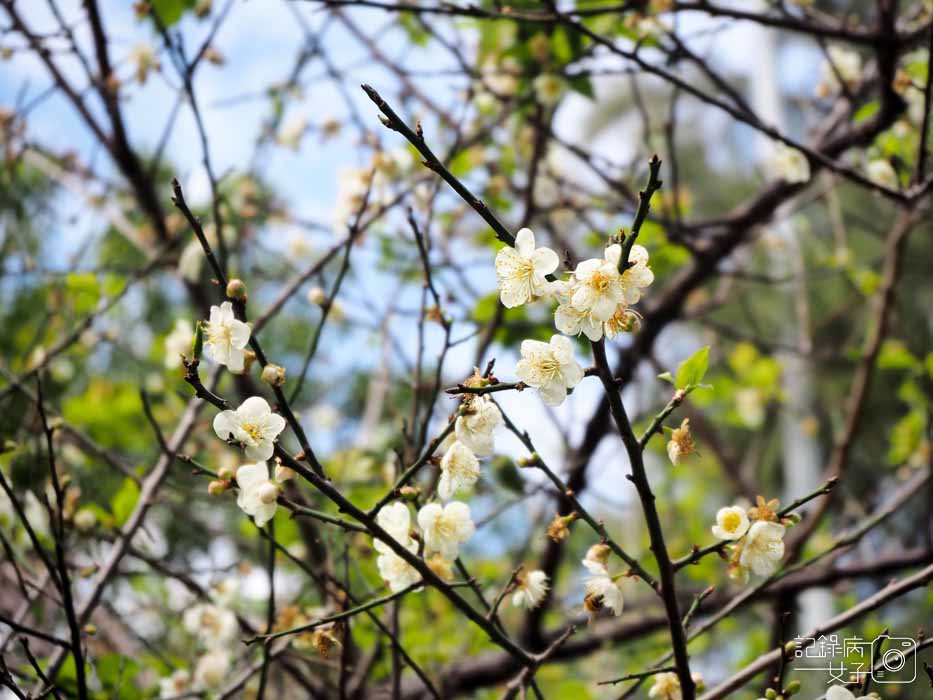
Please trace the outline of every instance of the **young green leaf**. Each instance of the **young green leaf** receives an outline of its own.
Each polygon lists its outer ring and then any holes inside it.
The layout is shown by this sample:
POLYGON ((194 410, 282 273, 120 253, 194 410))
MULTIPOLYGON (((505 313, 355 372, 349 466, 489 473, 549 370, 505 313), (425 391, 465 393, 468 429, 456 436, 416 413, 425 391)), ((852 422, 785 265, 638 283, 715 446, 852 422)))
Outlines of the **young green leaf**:
POLYGON ((708 367, 709 355, 709 346, 705 346, 696 352, 686 360, 680 363, 677 372, 675 385, 677 389, 683 390, 687 390, 700 384, 705 376, 708 367))

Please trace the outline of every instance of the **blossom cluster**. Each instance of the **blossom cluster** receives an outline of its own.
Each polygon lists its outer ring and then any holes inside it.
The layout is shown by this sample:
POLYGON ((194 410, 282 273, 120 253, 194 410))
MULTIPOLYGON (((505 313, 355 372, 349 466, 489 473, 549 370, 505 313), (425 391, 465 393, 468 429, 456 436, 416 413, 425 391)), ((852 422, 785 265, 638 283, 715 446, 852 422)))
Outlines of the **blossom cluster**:
MULTIPOLYGON (((480 458, 492 455, 495 449, 495 429, 504 422, 499 408, 489 396, 468 394, 464 398, 454 423, 454 429, 440 462, 440 476, 437 487, 437 496, 444 504, 435 501, 424 504, 417 513, 418 537, 423 544, 423 555, 431 570, 446 580, 452 578, 452 566, 459 554, 459 546, 471 538, 475 530, 469 506, 461 501, 449 500, 460 491, 472 487, 480 476, 480 458)), ((394 593, 416 584, 421 578, 420 574, 386 542, 376 538, 373 545, 378 554, 377 565, 381 576, 394 593)), ((412 535, 411 512, 403 502, 396 501, 381 509, 377 516, 377 522, 397 543, 414 554, 418 553, 418 542, 412 535)), ((543 572, 534 571, 529 573, 521 572, 515 577, 515 590, 512 601, 515 606, 531 608, 539 604, 547 590, 547 577, 543 572)))
POLYGON ((741 582, 747 582, 750 571, 759 576, 769 576, 777 570, 784 556, 784 545, 783 538, 789 519, 781 519, 776 511, 780 503, 775 499, 768 501, 758 495, 756 506, 746 509, 740 506, 732 506, 721 508, 716 514, 716 523, 711 529, 714 536, 721 540, 729 542, 729 576, 741 582))
MULTIPOLYGON (((450 578, 452 574, 451 566, 459 555, 459 546, 469 540, 476 531, 468 504, 458 501, 452 501, 444 505, 434 502, 423 505, 417 513, 417 523, 420 529, 419 537, 425 547, 423 553, 433 571, 443 578, 450 578)), ((378 554, 377 566, 382 577, 393 592, 398 592, 421 581, 421 574, 412 566, 385 541, 374 539, 373 545, 378 554)), ((412 535, 411 513, 405 503, 397 501, 382 508, 377 517, 377 522, 399 545, 416 555, 419 548, 418 543, 412 535)))
POLYGON ((239 467, 235 472, 236 482, 239 490, 237 504, 245 513, 253 518, 257 526, 262 527, 275 515, 282 482, 291 477, 291 470, 281 466, 276 467, 276 479, 271 479, 267 461, 274 453, 274 443, 278 435, 284 430, 286 423, 283 417, 273 412, 263 397, 254 396, 248 398, 235 410, 226 410, 216 414, 212 426, 220 439, 237 443, 243 447, 247 459, 256 461, 239 467))
MULTIPOLYGON (((641 245, 632 245, 627 266, 621 265, 622 245, 608 245, 602 257, 581 261, 566 279, 553 278, 560 262, 557 254, 549 248, 536 246, 534 235, 530 229, 524 228, 517 233, 514 246, 506 246, 498 252, 495 263, 501 302, 508 309, 541 300, 556 300, 555 328, 568 336, 584 335, 594 342, 638 329, 641 317, 630 307, 639 301, 644 289, 653 282, 654 276, 648 264, 648 251, 641 245)), ((533 340, 525 340, 521 346, 522 359, 516 367, 516 373, 525 384, 537 388, 545 403, 554 406, 563 403, 568 390, 576 386, 585 374, 574 358, 571 343, 564 336, 554 335, 549 343, 533 340)))
POLYGON ((230 649, 235 643, 240 627, 236 616, 230 608, 238 589, 236 581, 232 579, 220 583, 211 590, 211 602, 203 602, 192 605, 185 610, 182 617, 183 628, 196 641, 201 652, 194 666, 193 676, 187 669, 179 669, 159 681, 159 698, 172 698, 190 693, 195 694, 208 690, 217 690, 229 676, 232 664, 230 649))

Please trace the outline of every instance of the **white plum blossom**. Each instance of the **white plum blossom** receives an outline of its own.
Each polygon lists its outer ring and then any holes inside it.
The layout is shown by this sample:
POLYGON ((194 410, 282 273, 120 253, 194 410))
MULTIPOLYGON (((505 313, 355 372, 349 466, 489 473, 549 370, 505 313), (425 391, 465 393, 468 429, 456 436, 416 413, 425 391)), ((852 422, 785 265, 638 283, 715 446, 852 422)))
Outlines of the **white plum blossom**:
POLYGON ((857 84, 861 78, 862 64, 860 55, 856 52, 837 46, 830 46, 827 51, 827 58, 822 65, 822 79, 816 90, 819 96, 828 96, 840 89, 840 78, 846 86, 851 88, 857 84))
POLYGON ((736 410, 740 418, 745 425, 750 428, 755 428, 759 427, 763 424, 765 417, 765 411, 764 398, 761 391, 757 388, 753 387, 747 387, 737 391, 735 395, 736 406, 736 410))
POLYGON ((273 518, 277 508, 277 500, 279 493, 279 487, 270 478, 267 463, 263 461, 253 464, 249 464, 239 467, 236 472, 236 478, 238 489, 237 505, 245 513, 252 518, 258 527, 262 527, 273 518))
POLYGON ((190 673, 184 669, 178 669, 169 676, 159 680, 159 699, 172 698, 176 696, 181 695, 190 689, 191 681, 190 673))
POLYGON ((199 659, 195 669, 195 680, 201 686, 212 689, 218 688, 224 681, 229 673, 231 664, 228 652, 220 649, 216 649, 208 652, 199 659))
POLYGON ((280 128, 276 137, 276 142, 280 145, 293 151, 297 151, 308 128, 309 123, 307 117, 303 115, 292 115, 280 128))
POLYGON ((533 82, 536 99, 543 105, 547 107, 555 105, 559 100, 564 90, 564 82, 561 77, 551 73, 543 73, 535 78, 533 82))
MULTIPOLYGON (((411 524, 411 515, 407 506, 398 500, 381 508, 377 516, 377 523, 395 540, 407 548, 412 541, 410 534, 411 524)), ((379 552, 392 551, 390 547, 383 541, 376 539, 373 547, 379 552)))
POLYGON ((566 398, 567 390, 573 388, 582 381, 584 374, 582 367, 574 360, 572 342, 564 336, 553 335, 549 343, 528 339, 522 342, 521 349, 522 359, 516 364, 516 373, 520 380, 529 386, 537 388, 545 404, 552 406, 560 405, 566 398))
POLYGON ((546 596, 549 586, 549 579, 543 571, 536 570, 529 572, 521 572, 516 578, 516 589, 512 596, 512 605, 530 610, 538 606, 546 596))
POLYGON ((179 256, 177 267, 178 274, 185 280, 189 282, 195 283, 199 281, 204 261, 204 255, 199 241, 196 239, 187 244, 179 256))
POLYGON ((370 168, 343 168, 338 172, 337 189, 337 197, 334 209, 334 219, 333 224, 335 228, 342 229, 358 215, 363 207, 364 202, 371 204, 378 202, 383 197, 382 193, 385 188, 385 178, 379 173, 370 168))
POLYGON ((462 489, 471 487, 478 480, 480 473, 479 461, 475 454, 461 440, 456 440, 448 448, 441 460, 441 474, 437 488, 438 496, 445 501, 450 499, 453 495, 462 489))
POLYGON ((622 591, 610 575, 605 563, 589 558, 585 558, 581 561, 590 575, 585 579, 584 584, 587 595, 599 600, 602 606, 610 609, 614 615, 618 616, 622 613, 624 606, 622 591))
POLYGON ((856 700, 856 696, 848 689, 841 685, 832 685, 827 690, 825 696, 825 700, 856 700))
POLYGON ((573 280, 556 282, 552 288, 560 303, 555 312, 555 327, 563 334, 575 336, 584 333, 590 341, 597 342, 602 338, 604 331, 604 322, 594 317, 591 313, 578 310, 571 302, 578 285, 573 280))
POLYGON ((783 538, 785 526, 774 522, 760 520, 751 525, 745 537, 739 561, 741 567, 749 569, 758 576, 769 576, 777 570, 784 555, 785 548, 783 538))
POLYGON ((282 416, 273 413, 266 400, 261 397, 255 396, 247 398, 236 410, 226 410, 218 413, 213 422, 213 428, 220 439, 226 440, 230 437, 244 445, 246 457, 251 460, 264 461, 270 458, 274 452, 274 441, 285 428, 286 422, 282 416))
POLYGON ((506 246, 497 253, 495 265, 499 286, 501 303, 508 308, 513 308, 548 295, 550 291, 550 282, 546 279, 547 275, 553 273, 559 265, 559 258, 553 250, 545 247, 536 248, 534 234, 529 228, 523 228, 516 234, 514 247, 506 246))
POLYGON ((736 540, 743 536, 749 529, 749 520, 745 509, 737 506, 732 506, 719 509, 716 516, 716 523, 711 529, 714 536, 722 540, 736 540))
POLYGON ((209 320, 204 326, 204 348, 208 355, 217 363, 226 366, 233 373, 243 373, 245 361, 245 349, 249 341, 251 330, 247 324, 235 318, 231 302, 227 301, 222 303, 220 307, 216 306, 211 307, 209 320))
POLYGON ((475 533, 475 526, 472 520, 469 506, 463 502, 453 501, 444 506, 437 503, 425 504, 418 513, 418 523, 421 529, 426 553, 438 552, 444 559, 452 561, 457 558, 460 544, 465 543, 475 533))
POLYGON ((201 644, 210 649, 221 648, 229 644, 237 635, 239 627, 236 617, 229 609, 213 604, 202 603, 194 605, 186 610, 183 616, 183 624, 187 632, 197 638, 201 644))
POLYGON ((889 161, 885 159, 879 158, 871 161, 867 164, 866 171, 868 178, 873 182, 884 187, 891 189, 898 189, 899 182, 897 173, 889 161))
MULTIPOLYGON (((649 255, 647 249, 635 243, 630 251, 628 261, 629 266, 621 275, 621 285, 625 304, 630 305, 636 304, 640 300, 643 290, 652 284, 654 280, 654 275, 648 265, 649 255)), ((615 259, 621 258, 620 253, 615 259)))
MULTIPOLYGON (((27 491, 23 500, 23 512, 30 525, 37 535, 44 537, 50 536, 49 517, 48 511, 33 491, 27 491)), ((49 502, 53 502, 51 498, 49 502)))
POLYGON ((592 258, 579 263, 573 273, 574 283, 570 304, 579 312, 591 314, 597 321, 604 322, 611 318, 620 304, 625 300, 619 270, 619 262, 621 255, 621 245, 615 244, 607 248, 602 259, 592 258))
POLYGON ((494 431, 503 421, 500 410, 492 400, 485 396, 479 395, 464 403, 463 410, 456 420, 455 429, 457 440, 478 456, 490 456, 494 450, 494 431))
POLYGON ((606 545, 601 543, 591 546, 588 550, 582 562, 590 575, 583 581, 587 597, 585 605, 588 610, 595 611, 602 607, 608 608, 617 616, 621 614, 624 604, 622 592, 615 580, 610 574, 608 567, 608 560, 612 550, 606 545))
POLYGON ((681 686, 677 673, 671 672, 660 673, 655 675, 652 686, 649 691, 649 697, 661 700, 682 700, 682 694, 681 686))
MULTIPOLYGON (((415 569, 382 540, 374 539, 373 546, 378 553, 377 565, 380 575, 387 584, 392 592, 398 592, 421 580, 421 574, 415 569)), ((394 539, 409 551, 413 553, 417 552, 417 543, 410 537, 411 517, 408 507, 403 503, 396 501, 382 508, 377 515, 377 523, 394 539)))
MULTIPOLYGON (((388 550, 377 557, 377 567, 380 575, 393 593, 401 591, 421 581, 421 574, 398 554, 390 550, 388 550)), ((417 549, 417 545, 412 541, 412 546, 408 549, 414 553, 417 549)))
POLYGON ((499 60, 494 56, 490 56, 484 62, 482 68, 482 80, 492 93, 500 97, 511 97, 518 91, 518 76, 521 72, 521 67, 514 58, 509 57, 499 60))
POLYGON ((807 182, 811 176, 811 169, 806 155, 799 150, 780 142, 776 147, 771 159, 771 163, 778 176, 785 181, 792 184, 807 182))
POLYGON ((226 607, 232 605, 235 601, 239 592, 240 582, 238 578, 232 576, 220 581, 212 587, 209 593, 211 599, 215 604, 226 607))
POLYGON ((160 69, 160 61, 154 47, 148 42, 143 41, 136 44, 133 48, 130 54, 130 61, 133 63, 136 80, 141 85, 145 84, 151 71, 160 69))
POLYGON ((185 319, 176 319, 175 323, 171 332, 165 337, 165 351, 164 364, 167 369, 178 369, 182 364, 182 356, 190 355, 192 348, 194 333, 191 323, 185 319))

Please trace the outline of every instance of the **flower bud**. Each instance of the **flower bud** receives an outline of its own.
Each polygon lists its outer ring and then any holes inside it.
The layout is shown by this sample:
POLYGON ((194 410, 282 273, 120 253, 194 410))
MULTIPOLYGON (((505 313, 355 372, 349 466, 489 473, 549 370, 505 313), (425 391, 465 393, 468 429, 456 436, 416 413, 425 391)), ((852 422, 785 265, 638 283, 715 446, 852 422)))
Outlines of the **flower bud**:
POLYGON ((421 489, 414 486, 404 486, 399 489, 399 495, 403 500, 410 501, 415 501, 421 495, 421 489))
POLYGON ((83 630, 86 635, 92 636, 96 635, 97 631, 96 625, 92 623, 89 623, 84 626, 83 630))
POLYGON ((571 513, 570 515, 564 516, 557 515, 548 526, 547 530, 547 534, 554 542, 559 542, 565 539, 569 536, 569 526, 577 517, 576 513, 571 513))
POLYGON ((791 640, 786 643, 784 647, 784 652, 788 655, 792 654, 796 651, 797 645, 795 641, 791 640))
POLYGON ((765 692, 765 696, 766 700, 774 700, 777 696, 777 692, 772 688, 768 688, 765 692))
POLYGON ((241 301, 246 301, 247 297, 247 289, 245 283, 238 278, 233 278, 228 283, 226 289, 226 296, 230 299, 241 301))
POLYGON ((308 292, 307 297, 309 302, 322 307, 327 301, 327 295, 321 287, 313 287, 308 292))
POLYGON ((334 322, 339 323, 343 322, 345 320, 346 316, 343 306, 335 299, 330 303, 329 312, 330 317, 334 322))
POLYGON ((246 374, 250 373, 252 365, 256 362, 256 355, 253 351, 249 350, 244 350, 244 369, 243 373, 246 374))
POLYGON ((536 466, 540 463, 540 457, 537 452, 533 452, 526 457, 520 458, 517 461, 518 466, 524 468, 536 466))
POLYGON ((287 481, 294 478, 295 474, 294 470, 288 467, 281 465, 277 465, 275 468, 275 480, 281 482, 287 481))
POLYGON ((282 386, 285 382, 285 369, 279 365, 270 363, 265 366, 262 371, 261 376, 262 381, 274 387, 282 386))
POLYGON ((794 695, 800 691, 801 687, 801 682, 798 680, 794 680, 787 684, 787 685, 784 689, 784 694, 788 696, 794 695))
POLYGON ((217 475, 219 480, 223 481, 228 482, 234 479, 235 475, 235 470, 232 466, 228 465, 224 465, 218 470, 217 475))
POLYGON ((271 482, 267 482, 261 486, 258 491, 259 500, 264 504, 270 504, 275 502, 279 494, 279 488, 271 482))
POLYGON ((585 556, 585 559, 605 565, 607 564, 611 551, 610 547, 603 543, 598 543, 591 546, 588 550, 585 556))
POLYGON ((227 482, 218 480, 212 480, 208 485, 208 491, 209 495, 213 496, 217 496, 223 494, 227 490, 228 486, 227 482))
POLYGON ((93 511, 87 508, 81 508, 74 516, 74 526, 81 532, 87 532, 94 528, 97 522, 97 517, 93 511))

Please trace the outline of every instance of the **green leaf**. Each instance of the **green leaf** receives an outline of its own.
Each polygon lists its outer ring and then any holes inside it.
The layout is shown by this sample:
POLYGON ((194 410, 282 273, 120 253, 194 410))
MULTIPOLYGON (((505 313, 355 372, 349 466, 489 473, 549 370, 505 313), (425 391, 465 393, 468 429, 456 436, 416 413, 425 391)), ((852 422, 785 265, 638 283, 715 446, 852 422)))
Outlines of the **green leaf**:
POLYGON ((918 360, 910 352, 901 340, 889 339, 884 342, 881 348, 878 358, 878 365, 879 369, 896 370, 910 369, 918 364, 918 360))
POLYGON ((669 382, 673 385, 676 385, 673 377, 669 371, 664 372, 658 375, 658 379, 669 382))
POLYGON ((140 491, 138 486, 132 479, 125 478, 119 490, 113 499, 111 506, 116 526, 122 526, 130 516, 138 500, 140 491))
POLYGON ((524 492, 524 480, 520 474, 519 470, 512 459, 505 457, 501 457, 494 459, 491 465, 491 470, 499 484, 513 493, 520 494, 524 492))
POLYGON ((875 115, 878 111, 880 107, 880 103, 876 100, 865 104, 856 111, 852 118, 853 123, 859 123, 865 121, 875 115))
POLYGON ((690 357, 679 365, 677 372, 675 385, 677 389, 686 390, 700 384, 705 376, 708 367, 709 355, 709 346, 705 346, 696 352, 690 357))
POLYGON ((577 92, 592 100, 595 98, 595 93, 591 80, 586 76, 575 76, 568 79, 567 82, 572 89, 577 92))
POLYGON ((170 27, 180 20, 184 12, 194 6, 194 0, 152 0, 151 4, 153 11, 157 14, 159 19, 166 27, 170 27))
POLYGON ((94 310, 100 298, 99 287, 96 275, 92 273, 71 273, 66 276, 65 280, 66 292, 76 313, 83 315, 89 313, 94 310))

